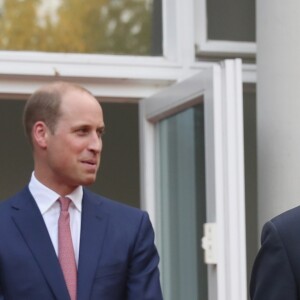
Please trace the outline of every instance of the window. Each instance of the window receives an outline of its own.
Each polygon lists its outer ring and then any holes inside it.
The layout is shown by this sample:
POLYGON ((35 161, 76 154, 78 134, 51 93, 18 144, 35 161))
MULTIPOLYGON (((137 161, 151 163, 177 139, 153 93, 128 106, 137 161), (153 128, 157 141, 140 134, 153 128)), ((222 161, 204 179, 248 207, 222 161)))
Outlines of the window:
POLYGON ((212 0, 196 0, 196 36, 197 56, 201 58, 208 55, 219 56, 223 57, 229 55, 237 54, 237 55, 249 58, 254 58, 256 51, 256 47, 255 43, 256 39, 255 32, 255 1, 249 0, 242 1, 236 0, 226 0, 222 1, 212 0))
POLYGON ((44 0, 40 1, 34 0, 0 0, 0 49, 5 50, 36 51, 73 53, 90 53, 144 55, 162 55, 161 2, 156 0, 91 0, 87 1, 81 0, 44 0))

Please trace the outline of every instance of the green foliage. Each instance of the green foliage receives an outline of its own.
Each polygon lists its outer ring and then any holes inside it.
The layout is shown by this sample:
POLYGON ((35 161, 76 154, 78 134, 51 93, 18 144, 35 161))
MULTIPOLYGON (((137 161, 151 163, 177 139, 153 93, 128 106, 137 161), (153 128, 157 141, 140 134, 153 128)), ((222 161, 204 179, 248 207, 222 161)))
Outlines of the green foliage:
POLYGON ((0 1, 0 50, 23 50, 74 53, 97 53, 143 55, 149 55, 151 50, 151 36, 152 12, 151 7, 147 6, 144 0, 61 0, 56 8, 51 10, 42 9, 48 0, 2 0, 2 7, 0 1))
POLYGON ((29 45, 33 45, 37 42, 34 35, 37 33, 37 27, 35 23, 36 8, 39 0, 22 1, 20 0, 5 0, 2 7, 1 11, 0 24, 0 45, 1 49, 11 49, 12 45, 14 50, 25 50, 29 49, 29 45))

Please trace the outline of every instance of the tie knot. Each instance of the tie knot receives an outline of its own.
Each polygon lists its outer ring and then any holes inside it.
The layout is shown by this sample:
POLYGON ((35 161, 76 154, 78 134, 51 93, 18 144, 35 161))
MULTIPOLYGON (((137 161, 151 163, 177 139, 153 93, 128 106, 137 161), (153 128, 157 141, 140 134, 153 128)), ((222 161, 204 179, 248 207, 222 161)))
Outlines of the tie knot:
POLYGON ((59 200, 61 208, 61 211, 68 211, 69 206, 71 201, 69 198, 64 197, 60 197, 59 200))

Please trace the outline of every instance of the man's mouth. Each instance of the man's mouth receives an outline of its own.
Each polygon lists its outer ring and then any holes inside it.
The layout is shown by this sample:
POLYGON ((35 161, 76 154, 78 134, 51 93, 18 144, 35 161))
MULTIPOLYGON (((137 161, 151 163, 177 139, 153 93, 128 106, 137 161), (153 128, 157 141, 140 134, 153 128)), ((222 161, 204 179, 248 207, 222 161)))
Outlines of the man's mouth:
POLYGON ((82 163, 90 165, 94 166, 92 165, 97 165, 97 161, 93 160, 86 160, 82 161, 82 163))

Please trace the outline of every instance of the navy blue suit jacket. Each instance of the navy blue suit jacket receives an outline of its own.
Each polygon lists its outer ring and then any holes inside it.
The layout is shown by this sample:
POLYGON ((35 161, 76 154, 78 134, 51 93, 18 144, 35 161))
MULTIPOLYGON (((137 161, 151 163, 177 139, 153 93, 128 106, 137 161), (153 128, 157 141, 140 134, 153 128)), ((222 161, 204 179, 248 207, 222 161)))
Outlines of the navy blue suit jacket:
MULTIPOLYGON (((150 299, 161 300, 162 296, 160 287, 158 265, 159 259, 157 251, 154 245, 154 234, 147 213, 141 211, 104 198, 84 189, 79 260, 78 265, 78 300, 137 300, 150 299)), ((69 296, 57 257, 41 214, 27 186, 20 193, 0 204, 0 299, 11 300, 68 300, 69 296)))
POLYGON ((300 207, 297 207, 278 216, 265 224, 262 232, 261 243, 261 248, 256 258, 252 271, 250 286, 250 295, 252 300, 300 300, 300 207))

